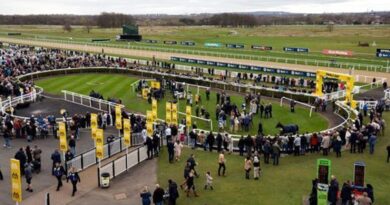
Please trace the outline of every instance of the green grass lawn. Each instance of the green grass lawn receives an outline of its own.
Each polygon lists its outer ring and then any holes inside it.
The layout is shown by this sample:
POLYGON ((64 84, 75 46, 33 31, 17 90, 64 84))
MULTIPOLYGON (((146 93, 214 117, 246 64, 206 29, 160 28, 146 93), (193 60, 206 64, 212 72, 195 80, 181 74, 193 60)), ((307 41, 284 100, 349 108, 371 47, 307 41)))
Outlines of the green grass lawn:
MULTIPOLYGON (((289 156, 281 158, 280 166, 265 165, 261 160, 262 175, 259 181, 253 180, 253 170, 251 174, 251 180, 245 180, 244 163, 244 158, 237 155, 226 155, 227 177, 217 177, 218 161, 218 156, 216 152, 211 153, 198 150, 194 151, 189 149, 184 149, 181 161, 173 164, 168 164, 168 157, 165 147, 158 161, 158 183, 163 187, 167 187, 167 180, 172 179, 180 185, 183 181, 183 173, 185 162, 191 153, 194 153, 196 159, 199 164, 196 168, 198 173, 200 173, 200 178, 195 179, 195 184, 200 197, 196 198, 187 198, 184 192, 180 190, 180 197, 177 204, 194 205, 223 205, 227 204, 234 205, 272 205, 276 204, 291 205, 301 205, 303 197, 308 195, 311 190, 311 180, 316 177, 316 160, 323 157, 321 154, 309 154, 299 157, 289 156), (214 179, 214 191, 203 190, 206 171, 210 171, 214 179)), ((377 143, 374 155, 369 155, 367 149, 364 154, 351 154, 346 151, 342 153, 342 158, 336 158, 334 152, 328 157, 332 162, 332 168, 331 173, 337 177, 341 189, 342 183, 348 180, 353 180, 353 163, 357 161, 362 161, 366 163, 366 183, 372 184, 374 188, 375 200, 375 204, 382 205, 390 204, 390 198, 387 196, 390 189, 390 164, 386 162, 386 146, 390 144, 390 139, 388 135, 390 129, 388 126, 386 130, 387 135, 379 137, 377 143)), ((390 120, 390 113, 386 113, 384 117, 388 123, 390 120)))
MULTIPOLYGON (((114 74, 78 74, 74 75, 59 76, 41 79, 36 81, 37 85, 42 87, 46 92, 61 95, 61 89, 88 95, 92 89, 102 94, 105 98, 110 97, 119 98, 129 110, 145 114, 147 110, 151 110, 151 105, 145 100, 140 97, 137 97, 137 93, 132 91, 130 85, 140 78, 131 76, 114 74)), ((312 117, 309 117, 309 109, 298 107, 296 109, 296 113, 291 113, 287 102, 285 106, 280 107, 279 103, 273 101, 273 118, 270 119, 260 119, 259 115, 256 115, 253 121, 253 128, 248 132, 251 134, 257 134, 257 126, 260 120, 261 120, 265 134, 277 134, 279 130, 274 127, 279 122, 284 124, 295 123, 300 126, 300 132, 310 132, 323 130, 327 128, 329 124, 327 120, 318 113, 313 113, 312 117)), ((206 101, 205 91, 200 88, 200 95, 202 100, 202 104, 207 111, 210 112, 210 116, 213 121, 213 128, 217 131, 217 122, 215 118, 216 95, 213 91, 210 96, 210 101, 206 101)), ((158 102, 158 118, 165 120, 165 104, 166 100, 171 100, 173 96, 167 95, 166 98, 158 102)), ((243 102, 243 97, 234 93, 231 97, 232 102, 240 107, 243 102)), ((198 123, 199 128, 210 129, 209 124, 204 121, 192 119, 198 123)), ((179 101, 179 111, 185 113, 185 100, 179 101)), ((196 94, 196 88, 191 88, 192 93, 196 94)), ((237 134, 247 134, 249 133, 239 131, 237 134)), ((185 118, 185 115, 179 115, 179 119, 185 118)), ((195 107, 194 105, 192 111, 195 116, 195 107)))
MULTIPOLYGON (((336 26, 334 32, 328 32, 325 26, 272 26, 249 28, 224 28, 208 26, 161 27, 141 27, 140 31, 144 39, 150 39, 159 40, 159 44, 137 43, 130 43, 134 45, 157 48, 172 48, 185 50, 204 51, 212 51, 230 54, 243 54, 267 57, 267 56, 297 58, 298 59, 307 59, 326 60, 335 59, 339 62, 351 62, 365 64, 372 64, 386 66, 387 60, 374 57, 376 48, 386 48, 390 47, 390 26, 386 25, 374 26, 336 26), (325 56, 320 53, 324 49, 351 50, 355 52, 355 57, 347 57, 325 56), (204 47, 205 42, 212 43, 232 43, 245 44, 246 49, 208 48, 204 47), (284 46, 295 47, 305 47, 310 49, 310 54, 302 54, 283 52, 282 50, 284 46), (165 45, 161 42, 164 40, 189 41, 195 41, 197 46, 165 45), (259 51, 254 51, 250 49, 250 45, 264 45, 273 47, 273 51, 269 52, 259 51), (363 47, 358 46, 358 41, 363 42, 367 42, 371 44, 375 42, 377 46, 363 47)), ((121 31, 121 29, 105 29, 95 28, 89 33, 81 27, 75 26, 72 32, 64 32, 61 26, 10 26, 0 26, 0 34, 6 35, 7 32, 22 32, 22 38, 52 39, 69 40, 77 42, 90 42, 94 38, 108 38, 112 40, 108 43, 113 46, 118 45, 127 45, 127 42, 116 42, 115 38, 121 31)), ((299 64, 306 64, 302 60, 299 64)))

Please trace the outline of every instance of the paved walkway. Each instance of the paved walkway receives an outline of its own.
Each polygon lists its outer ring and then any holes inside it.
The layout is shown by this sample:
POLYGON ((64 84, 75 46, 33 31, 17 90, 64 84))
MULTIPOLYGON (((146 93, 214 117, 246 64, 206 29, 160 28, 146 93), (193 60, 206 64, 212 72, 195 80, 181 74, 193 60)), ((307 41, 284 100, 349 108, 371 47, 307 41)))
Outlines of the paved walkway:
POLYGON ((142 163, 131 169, 127 172, 112 180, 109 188, 107 189, 96 188, 92 190, 84 195, 69 203, 69 205, 105 205, 109 204, 122 205, 140 205, 141 203, 139 194, 145 185, 147 185, 151 191, 154 190, 157 179, 157 159, 152 160, 148 160, 142 163))
MULTIPOLYGON (((51 169, 52 163, 50 158, 52 153, 55 149, 59 147, 59 141, 50 136, 48 139, 39 139, 29 143, 24 139, 15 139, 11 141, 12 148, 2 148, 3 140, 2 136, 0 141, 1 146, 0 151, 0 167, 3 173, 4 177, 4 181, 0 181, 0 205, 11 205, 16 204, 11 201, 11 197, 10 193, 11 187, 9 166, 10 162, 10 158, 13 158, 18 149, 25 146, 30 145, 30 148, 37 144, 42 150, 42 168, 41 173, 33 175, 32 183, 34 191, 32 194, 23 190, 26 188, 25 178, 22 178, 22 193, 23 199, 27 200, 32 196, 36 195, 36 192, 40 192, 46 189, 56 183, 56 179, 51 175, 51 169)), ((93 141, 90 136, 90 131, 86 129, 82 129, 80 132, 80 140, 76 142, 76 152, 79 153, 91 149, 94 145, 93 141)), ((113 128, 109 128, 105 130, 106 136, 109 134, 115 134, 118 132, 113 128)), ((36 205, 40 205, 43 203, 33 204, 36 205)), ((96 174, 94 177, 96 182, 96 174)))
MULTIPOLYGON (((44 203, 46 194, 50 192, 50 199, 51 199, 50 203, 56 205, 65 205, 70 203, 76 200, 87 193, 98 187, 97 176, 97 165, 94 165, 79 173, 81 181, 78 185, 78 191, 74 197, 71 196, 72 191, 72 187, 71 183, 65 183, 61 190, 57 192, 56 189, 56 181, 53 182, 50 187, 44 189, 23 201, 23 205, 38 205, 44 203)), ((125 154, 125 151, 103 161, 102 165, 106 164, 125 154)), ((80 203, 75 203, 78 204, 80 203)))

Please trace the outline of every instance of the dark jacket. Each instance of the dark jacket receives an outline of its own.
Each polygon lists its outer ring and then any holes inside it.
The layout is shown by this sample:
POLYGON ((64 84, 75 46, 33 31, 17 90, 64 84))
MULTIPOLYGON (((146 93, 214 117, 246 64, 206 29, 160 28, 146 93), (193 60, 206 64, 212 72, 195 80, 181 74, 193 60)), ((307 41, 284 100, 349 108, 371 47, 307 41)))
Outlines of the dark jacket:
POLYGON ((179 193, 177 189, 177 184, 175 182, 171 182, 169 185, 169 195, 170 199, 177 199, 179 197, 179 193))
POLYGON ((163 189, 159 187, 160 188, 156 188, 153 194, 153 203, 155 203, 160 202, 164 200, 164 196, 163 198, 165 192, 164 191, 163 189))

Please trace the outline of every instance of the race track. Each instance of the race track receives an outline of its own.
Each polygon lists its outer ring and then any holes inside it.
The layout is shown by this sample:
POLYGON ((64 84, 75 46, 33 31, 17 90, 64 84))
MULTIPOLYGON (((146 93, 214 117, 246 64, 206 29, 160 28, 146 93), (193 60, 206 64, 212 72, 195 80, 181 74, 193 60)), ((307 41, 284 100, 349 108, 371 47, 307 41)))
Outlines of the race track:
MULTIPOLYGON (((100 53, 101 53, 104 48, 104 53, 114 55, 120 55, 136 57, 141 57, 152 58, 154 57, 158 59, 169 60, 171 56, 206 60, 226 62, 250 65, 257 66, 265 66, 269 67, 303 71, 314 72, 317 70, 325 70, 335 72, 348 74, 349 70, 345 69, 324 67, 318 66, 312 66, 280 63, 270 62, 251 60, 237 59, 217 57, 194 55, 175 53, 152 51, 140 50, 136 50, 120 48, 109 47, 95 46, 75 44, 70 44, 49 42, 30 40, 18 39, 14 38, 0 37, 0 42, 5 42, 17 44, 39 46, 43 47, 82 51, 100 53)), ((362 70, 355 70, 353 75, 367 76, 374 77, 378 78, 379 77, 390 79, 390 73, 368 71, 362 70)))

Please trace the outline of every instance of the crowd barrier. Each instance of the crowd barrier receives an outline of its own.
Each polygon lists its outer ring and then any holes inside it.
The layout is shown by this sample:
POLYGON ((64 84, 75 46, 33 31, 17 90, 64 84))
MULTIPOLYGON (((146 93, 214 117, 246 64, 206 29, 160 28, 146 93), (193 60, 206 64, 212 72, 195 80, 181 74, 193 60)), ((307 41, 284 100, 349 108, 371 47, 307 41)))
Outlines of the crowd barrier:
MULTIPOLYGON (((82 153, 81 153, 73 158, 73 159, 66 162, 66 168, 74 167, 79 171, 85 170, 87 168, 98 163, 98 159, 96 157, 96 149, 95 147, 93 148, 82 153)), ((121 152, 126 150, 128 147, 125 146, 123 138, 119 138, 109 143, 105 143, 104 146, 104 156, 102 160, 109 158, 114 155, 121 152)), ((141 133, 133 133, 131 136, 131 147, 142 145, 144 141, 141 135, 141 133)))
POLYGON ((147 155, 147 150, 145 146, 141 146, 131 151, 125 155, 118 158, 109 163, 104 165, 99 168, 97 174, 99 187, 101 183, 101 179, 100 175, 103 173, 108 173, 110 177, 110 179, 112 179, 125 172, 131 168, 146 160, 147 160, 148 156, 147 155))

